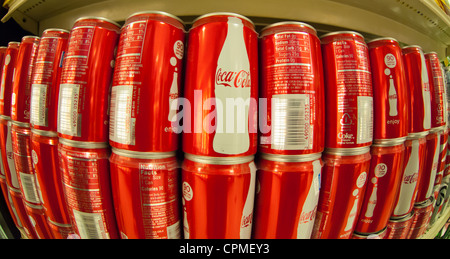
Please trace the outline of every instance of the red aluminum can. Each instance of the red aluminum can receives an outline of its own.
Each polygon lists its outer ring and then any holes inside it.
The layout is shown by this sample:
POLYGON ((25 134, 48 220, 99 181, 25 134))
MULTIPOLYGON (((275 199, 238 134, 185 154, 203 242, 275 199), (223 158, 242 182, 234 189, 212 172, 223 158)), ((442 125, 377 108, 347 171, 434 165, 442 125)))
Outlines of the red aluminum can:
POLYGON ((439 157, 438 174, 443 178, 445 174, 446 165, 447 163, 448 143, 449 132, 448 128, 445 128, 444 131, 441 132, 440 137, 440 146, 439 150, 440 152, 439 157))
MULTIPOLYGON (((7 47, 1 46, 0 47, 0 79, 2 78, 4 65, 5 61, 7 47)), ((1 83, 0 85, 1 87, 1 83)))
POLYGON ((36 176, 32 162, 31 143, 31 133, 30 128, 26 126, 29 123, 22 123, 14 121, 12 123, 11 136, 12 134, 12 144, 14 155, 14 159, 17 176, 19 180, 21 193, 23 194, 23 198, 25 202, 36 205, 41 205, 42 203, 41 193, 39 185, 37 181, 36 176))
POLYGON ((13 85, 13 81, 15 68, 17 61, 17 56, 19 51, 19 47, 20 43, 18 42, 9 42, 5 55, 5 59, 3 65, 0 90, 0 115, 2 115, 10 117, 11 113, 11 100, 13 85))
POLYGON ((0 142, 2 146, 1 150, 2 154, 2 161, 4 165, 6 181, 8 186, 20 192, 20 185, 16 170, 13 147, 12 142, 12 136, 11 132, 12 128, 12 124, 9 118, 2 115, 0 118, 0 142))
POLYGON ((109 162, 110 151, 107 143, 78 142, 60 138, 58 149, 64 192, 71 220, 75 232, 81 239, 115 239, 119 238, 114 212, 112 193, 110 181, 109 162))
POLYGON ((431 215, 433 211, 433 208, 434 198, 431 198, 421 203, 418 203, 414 205, 414 214, 411 226, 408 235, 407 239, 416 239, 423 235, 426 231, 431 218, 431 215))
POLYGON ((387 226, 387 232, 385 238, 386 239, 407 239, 408 235, 413 219, 414 211, 412 211, 412 212, 405 216, 398 218, 391 218, 388 223, 387 226))
POLYGON ((31 223, 38 238, 39 239, 53 239, 53 236, 47 221, 47 217, 46 217, 44 208, 40 205, 36 205, 25 202, 24 201, 26 211, 31 223))
POLYGON ((59 136, 69 140, 93 142, 108 142, 108 127, 109 120, 108 113, 110 86, 113 72, 114 60, 114 51, 116 47, 119 36, 120 29, 119 25, 104 18, 88 17, 77 19, 71 31, 68 46, 67 54, 64 59, 64 63, 61 77, 58 101, 58 110, 57 129, 59 136))
POLYGON ((424 202, 430 198, 434 193, 434 187, 436 176, 438 172, 439 156, 440 144, 440 132, 436 132, 435 133, 433 129, 426 137, 426 147, 424 163, 423 170, 419 177, 417 184, 417 194, 415 200, 416 203, 424 202))
POLYGON ((112 85, 109 133, 110 143, 112 147, 129 150, 145 152, 169 152, 178 150, 178 138, 182 128, 172 127, 172 121, 177 121, 176 113, 181 85, 185 32, 183 23, 179 18, 163 12, 144 12, 131 15, 126 21, 121 33, 116 60, 112 85))
POLYGON ((318 206, 312 237, 314 239, 349 239, 356 225, 358 216, 362 205, 365 191, 367 184, 367 178, 370 166, 371 155, 370 154, 370 147, 362 147, 356 151, 352 149, 327 149, 323 157, 325 164, 322 174, 322 180, 318 206))
POLYGON ((388 147, 388 144, 380 145, 374 144, 371 149, 371 156, 372 154, 367 186, 360 214, 356 226, 355 231, 359 233, 377 233, 383 230, 387 225, 395 204, 394 203, 397 197, 403 173, 404 165, 404 154, 405 148, 403 140, 399 143, 394 141, 388 147))
POLYGON ((415 199, 417 195, 418 185, 418 180, 421 176, 424 168, 426 149, 426 140, 425 136, 428 132, 424 132, 420 138, 408 138, 405 142, 404 167, 404 170, 402 174, 402 179, 400 185, 400 189, 394 203, 394 208, 391 217, 402 217, 410 213, 413 208, 415 199))
POLYGON ((20 219, 21 225, 19 228, 20 231, 25 233, 27 237, 28 238, 33 239, 37 239, 38 237, 36 233, 32 224, 31 223, 26 211, 24 200, 22 197, 22 193, 18 190, 12 188, 8 188, 9 190, 9 197, 10 201, 13 205, 18 218, 20 219))
POLYGON ((248 239, 251 237, 256 176, 256 167, 253 161, 253 156, 212 159, 208 157, 186 154, 182 166, 182 195, 183 212, 184 238, 189 239, 248 239))
POLYGON ((116 216, 121 238, 126 239, 180 239, 182 230, 180 213, 181 203, 179 197, 179 167, 174 152, 156 153, 131 152, 126 150, 113 149, 110 159, 111 171, 111 180, 116 216))
POLYGON ((325 148, 351 148, 369 146, 372 144, 373 136, 373 101, 372 82, 368 48, 364 40, 363 36, 355 32, 332 32, 321 37, 325 80, 325 92, 326 110, 325 127, 327 130, 325 137, 325 148))
POLYGON ((20 219, 17 214, 13 203, 10 197, 10 196, 7 183, 6 184, 6 179, 4 176, 0 175, 0 185, 3 196, 7 206, 9 212, 14 223, 17 228, 22 228, 22 224, 20 221, 20 219))
POLYGON ((407 91, 408 95, 408 99, 411 103, 409 109, 409 134, 427 131, 431 129, 431 101, 430 86, 426 63, 423 52, 420 46, 413 45, 405 47, 402 50, 407 85, 409 86, 407 91))
POLYGON ((6 182, 6 174, 10 174, 7 159, 6 144, 6 140, 8 129, 7 122, 8 124, 9 119, 10 118, 3 115, 0 115, 0 151, 1 159, 0 163, 1 163, 0 177, 4 178, 6 182))
POLYGON ((252 238, 259 239, 309 239, 313 228, 319 196, 320 182, 320 177, 323 164, 321 158, 321 153, 306 155, 280 155, 262 154, 258 164, 257 181, 253 234, 252 238))
POLYGON ((445 108, 447 107, 446 101, 447 103, 446 92, 443 72, 437 53, 435 52, 425 53, 424 55, 426 62, 430 92, 431 102, 431 128, 435 128, 438 127, 442 128, 446 127, 447 120, 445 108))
POLYGON ((323 71, 320 41, 314 28, 307 24, 299 22, 281 22, 270 25, 263 29, 260 42, 261 72, 261 83, 260 98, 265 101, 266 107, 261 109, 260 119, 264 121, 260 129, 260 152, 273 154, 296 155, 318 153, 322 152, 324 148, 324 134, 325 116, 323 71))
POLYGON ((30 123, 31 87, 34 64, 37 56, 37 52, 40 40, 39 37, 33 36, 27 36, 23 37, 19 47, 13 81, 13 84, 11 100, 11 120, 26 123, 30 123))
POLYGON ((374 141, 387 139, 404 138, 408 135, 409 103, 407 97, 407 87, 403 62, 402 51, 398 41, 392 38, 379 38, 368 43, 373 83, 374 119, 374 126, 373 135, 374 141))
POLYGON ((57 110, 59 86, 61 75, 63 59, 64 55, 67 50, 67 46, 69 35, 69 31, 58 29, 48 29, 43 32, 40 42, 33 72, 31 90, 30 123, 34 129, 50 131, 56 132, 57 128, 57 110))
POLYGON ((58 145, 59 141, 56 132, 44 131, 35 129, 31 129, 31 153, 33 165, 36 176, 36 180, 40 189, 40 194, 42 201, 43 208, 45 209, 45 213, 49 220, 62 224, 70 224, 70 218, 67 208, 67 204, 64 195, 62 183, 62 176, 60 172, 58 153, 58 145))
POLYGON ((257 109, 258 87, 258 38, 252 22, 244 16, 230 13, 212 13, 200 17, 194 21, 193 26, 189 33, 184 95, 186 112, 183 112, 183 152, 203 156, 223 157, 255 155, 257 148, 257 109))

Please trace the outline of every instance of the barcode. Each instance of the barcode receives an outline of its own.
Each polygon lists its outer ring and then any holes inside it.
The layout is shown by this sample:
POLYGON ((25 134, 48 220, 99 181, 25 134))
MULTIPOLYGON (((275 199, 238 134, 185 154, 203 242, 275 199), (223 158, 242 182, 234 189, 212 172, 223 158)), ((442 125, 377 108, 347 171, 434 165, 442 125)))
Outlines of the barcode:
POLYGON ((312 134, 310 122, 310 115, 309 94, 288 94, 284 95, 275 95, 272 97, 271 120, 272 133, 271 134, 271 148, 279 150, 304 150, 312 148, 312 134))
POLYGON ((47 126, 47 110, 46 106, 47 90, 47 85, 37 84, 33 84, 32 87, 31 99, 30 120, 31 124, 36 125, 43 126, 47 126))
POLYGON ((125 85, 121 86, 113 86, 111 94, 111 102, 110 125, 110 139, 118 143, 135 145, 135 136, 134 138, 135 130, 135 119, 131 117, 131 113, 133 90, 133 86, 129 85, 125 85))
POLYGON ((357 122, 358 126, 357 131, 357 144, 371 142, 373 139, 373 98, 369 96, 357 96, 358 110, 358 115, 357 122))
POLYGON ((41 204, 41 200, 39 196, 38 189, 36 183, 36 179, 34 174, 30 174, 19 172, 22 189, 25 200, 31 203, 40 204, 41 204))
POLYGON ((181 234, 180 221, 178 221, 174 224, 169 226, 167 226, 167 238, 170 239, 179 239, 181 238, 181 234))
POLYGON ((79 101, 79 94, 80 86, 76 84, 61 84, 60 89, 58 109, 58 132, 68 135, 73 136, 80 136, 79 128, 82 126, 78 124, 79 119, 78 109, 79 101))
POLYGON ((102 215, 99 213, 90 213, 82 212, 75 210, 73 210, 75 220, 77 228, 82 239, 105 239, 109 238, 109 234, 105 230, 104 224, 102 219, 102 215))

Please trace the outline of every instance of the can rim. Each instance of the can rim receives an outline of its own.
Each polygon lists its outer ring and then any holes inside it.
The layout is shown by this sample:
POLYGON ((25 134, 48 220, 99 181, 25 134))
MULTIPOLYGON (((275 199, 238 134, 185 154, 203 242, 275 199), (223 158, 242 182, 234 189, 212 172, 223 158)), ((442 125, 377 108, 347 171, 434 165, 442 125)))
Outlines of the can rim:
POLYGON ((312 26, 309 24, 303 22, 295 21, 282 21, 284 22, 279 22, 268 25, 262 29, 260 33, 262 34, 262 32, 273 27, 275 27, 285 25, 303 25, 315 31, 317 35, 317 30, 312 26))
POLYGON ((425 208, 433 204, 434 200, 433 194, 432 196, 428 198, 424 201, 416 203, 414 203, 414 208, 421 209, 425 208))
POLYGON ((437 52, 433 51, 428 52, 423 54, 426 55, 433 54, 438 55, 437 52))
POLYGON ((372 146, 379 147, 387 147, 400 145, 406 141, 407 137, 406 136, 404 137, 389 139, 374 139, 373 142, 372 146))
POLYGON ((22 40, 31 38, 29 39, 35 39, 39 40, 40 38, 41 37, 30 35, 29 35, 22 37, 22 40))
POLYGON ((355 31, 335 31, 337 32, 332 32, 325 34, 320 37, 320 39, 330 36, 344 34, 355 34, 363 38, 364 40, 364 36, 361 34, 355 31))
POLYGON ((370 146, 363 146, 365 147, 349 148, 327 148, 325 149, 325 153, 328 154, 344 156, 349 156, 360 155, 365 154, 370 152, 370 146))
POLYGON ((446 127, 446 125, 442 125, 442 126, 435 127, 430 129, 429 134, 434 133, 441 131, 444 131, 446 127))
POLYGON ((43 33, 50 31, 54 31, 61 32, 70 33, 70 31, 64 29, 56 28, 49 28, 45 30, 44 29, 43 33))
POLYGON ((180 18, 172 14, 162 11, 156 11, 151 10, 147 11, 141 11, 133 13, 124 20, 127 20, 132 17, 137 15, 148 14, 156 14, 163 15, 168 17, 173 18, 180 22, 184 27, 185 25, 184 21, 180 18))
POLYGON ((78 22, 79 21, 83 20, 96 19, 108 22, 120 28, 122 26, 116 22, 110 19, 104 17, 92 16, 83 16, 85 17, 81 17, 76 20, 75 20, 74 24, 78 22))
POLYGON ((176 156, 176 152, 143 152, 127 150, 112 147, 112 152, 118 155, 131 158, 144 159, 161 159, 168 158, 176 156))
POLYGON ((414 215, 414 211, 412 209, 410 212, 403 216, 395 217, 390 217, 389 221, 396 223, 405 222, 411 219, 414 215))
POLYGON ((58 136, 57 132, 51 131, 42 130, 33 128, 32 127, 31 132, 34 134, 42 136, 51 137, 56 137, 58 136))
POLYGON ((10 41, 12 42, 8 42, 8 46, 11 44, 15 44, 20 45, 20 42, 14 41, 10 41))
POLYGON ((386 234, 384 233, 387 231, 387 227, 385 227, 385 228, 379 231, 371 233, 363 233, 355 231, 351 234, 354 235, 355 235, 355 236, 364 238, 369 239, 370 236, 378 237, 379 239, 380 235, 386 234))
POLYGON ((239 157, 216 157, 202 156, 185 153, 185 159, 191 160, 191 161, 205 164, 222 165, 231 165, 242 164, 250 162, 254 160, 254 155, 239 157))
POLYGON ((380 38, 376 38, 368 42, 367 43, 367 44, 378 41, 387 40, 392 40, 398 43, 400 42, 396 39, 391 37, 378 37, 380 38))
POLYGON ((30 128, 30 123, 15 121, 16 120, 11 120, 12 125, 13 125, 26 128, 30 128))
POLYGON ((27 206, 33 209, 38 209, 40 210, 45 208, 41 205, 31 203, 25 200, 24 201, 25 206, 27 206))
POLYGON ((0 49, 7 49, 7 47, 5 46, 0 46, 0 49))
POLYGON ((211 13, 205 14, 200 16, 193 21, 192 24, 194 24, 198 21, 205 18, 213 16, 232 16, 240 18, 245 20, 251 23, 253 26, 254 28, 255 24, 249 18, 243 15, 231 12, 213 12, 211 13))
POLYGON ((409 45, 404 47, 401 49, 414 48, 418 48, 422 49, 422 47, 418 45, 409 45))
POLYGON ((70 140, 59 137, 59 143, 63 144, 64 145, 77 148, 88 149, 99 149, 106 148, 109 146, 107 142, 90 142, 70 140))
POLYGON ((55 222, 48 218, 46 219, 52 224, 59 227, 72 227, 72 225, 70 224, 59 223, 55 222))
POLYGON ((408 140, 421 138, 426 137, 429 133, 429 131, 423 131, 425 132, 410 133, 408 134, 407 139, 408 140))
POLYGON ((277 154, 261 153, 261 158, 272 161, 277 162, 308 162, 316 160, 322 157, 322 153, 317 153, 302 155, 281 155, 277 154))
POLYGON ((2 115, 0 115, 0 119, 6 120, 9 121, 11 120, 10 116, 2 115))

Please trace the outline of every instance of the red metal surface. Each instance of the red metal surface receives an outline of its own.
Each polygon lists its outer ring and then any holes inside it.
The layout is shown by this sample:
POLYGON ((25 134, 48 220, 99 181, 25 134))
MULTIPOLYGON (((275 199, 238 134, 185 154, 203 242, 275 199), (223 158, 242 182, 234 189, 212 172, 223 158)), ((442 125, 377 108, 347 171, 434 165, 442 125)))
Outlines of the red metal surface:
POLYGON ((443 71, 437 53, 433 52, 424 54, 425 59, 427 68, 429 85, 430 90, 431 108, 431 128, 441 127, 446 125, 447 120, 445 108, 448 107, 446 103, 447 99, 445 95, 446 93, 443 71))
POLYGON ((19 50, 19 42, 9 42, 5 55, 5 60, 3 66, 1 82, 0 91, 0 114, 10 117, 11 113, 11 100, 13 85, 14 72, 17 61, 17 57, 19 50))

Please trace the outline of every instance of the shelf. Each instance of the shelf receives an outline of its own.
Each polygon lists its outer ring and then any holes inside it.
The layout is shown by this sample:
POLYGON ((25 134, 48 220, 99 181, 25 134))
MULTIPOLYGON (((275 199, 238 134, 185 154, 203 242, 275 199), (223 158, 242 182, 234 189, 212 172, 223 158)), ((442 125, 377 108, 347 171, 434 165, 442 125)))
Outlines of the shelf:
POLYGON ((446 210, 441 216, 433 225, 430 229, 427 230, 425 234, 420 237, 420 239, 434 239, 439 232, 443 227, 450 217, 450 207, 447 207, 446 210))
POLYGON ((447 48, 450 44, 450 18, 437 5, 433 0, 329 0, 235 0, 222 1, 198 0, 185 1, 181 0, 87 0, 13 0, 9 3, 10 8, 8 13, 1 21, 5 21, 12 17, 24 28, 35 34, 40 34, 45 28, 56 27, 66 29, 70 29, 77 18, 84 16, 102 16, 119 22, 123 21, 132 13, 145 10, 159 10, 168 12, 180 17, 189 24, 195 18, 203 14, 219 11, 227 11, 239 13, 249 17, 258 25, 263 26, 279 20, 297 20, 311 23, 321 33, 343 29, 355 30, 363 33, 368 39, 381 36, 393 37, 406 45, 421 45, 426 52, 437 51, 441 59, 447 56, 447 48))

